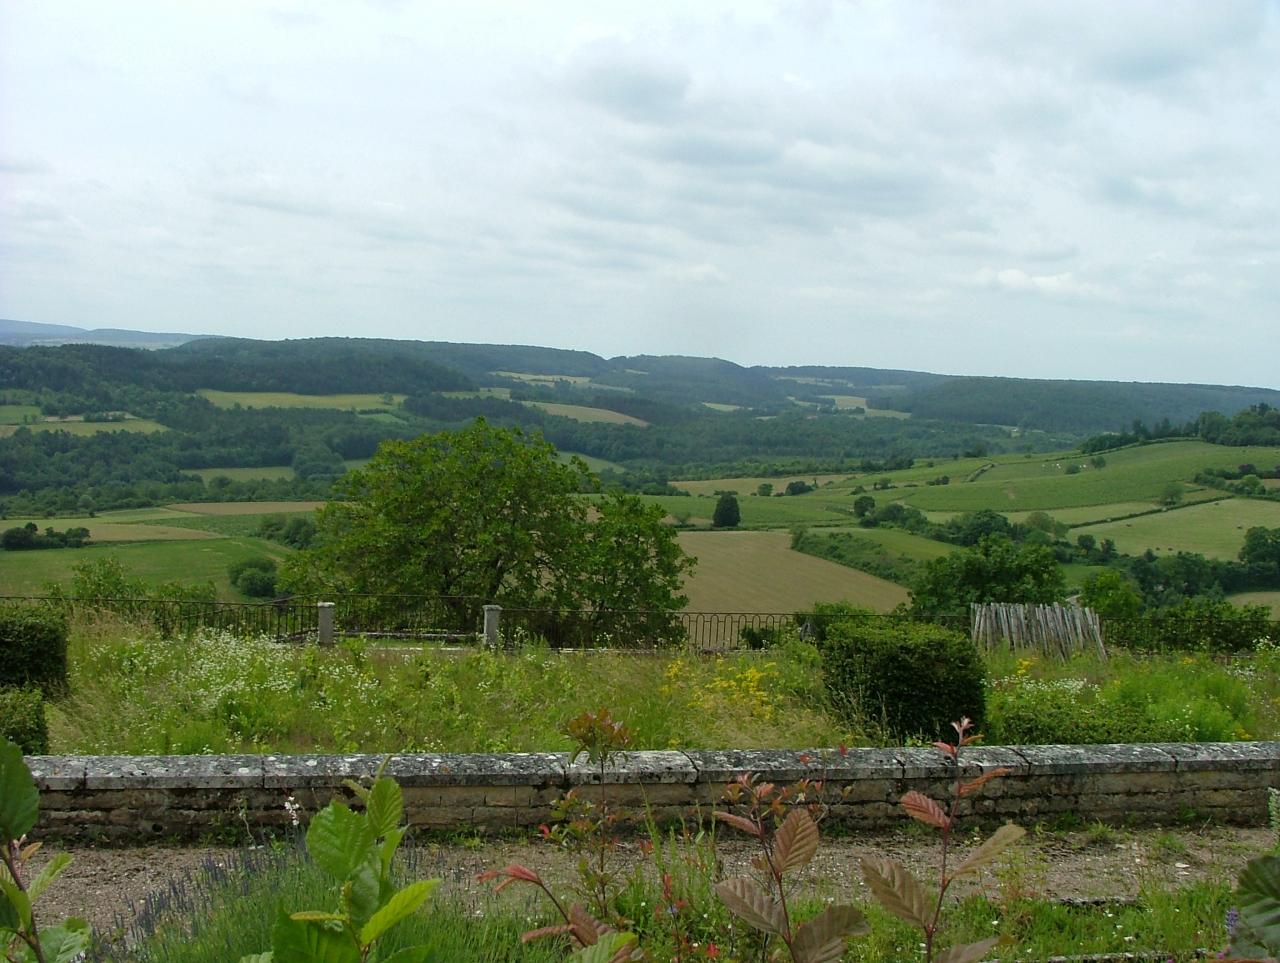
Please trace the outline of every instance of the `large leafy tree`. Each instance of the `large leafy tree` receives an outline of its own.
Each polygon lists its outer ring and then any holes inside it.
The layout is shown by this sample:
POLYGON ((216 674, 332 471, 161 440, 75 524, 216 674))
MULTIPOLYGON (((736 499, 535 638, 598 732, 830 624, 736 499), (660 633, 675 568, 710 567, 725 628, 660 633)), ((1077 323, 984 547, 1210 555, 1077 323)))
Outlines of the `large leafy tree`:
POLYGON ((683 573, 691 566, 660 514, 632 496, 609 495, 592 510, 580 493, 591 488, 593 480, 580 458, 562 463, 550 443, 515 429, 494 428, 480 418, 464 429, 382 444, 370 462, 336 482, 335 499, 317 511, 317 533, 312 547, 288 558, 280 581, 291 590, 347 594, 405 594, 456 598, 455 612, 473 612, 478 601, 539 608, 631 608, 678 609, 685 599, 678 594, 683 573))
POLYGON ((911 589, 913 610, 928 614, 967 614, 970 603, 978 602, 1049 603, 1063 600, 1065 593, 1065 578, 1052 552, 1045 546, 1033 544, 1016 545, 1000 535, 987 535, 972 549, 947 555, 926 563, 911 589))

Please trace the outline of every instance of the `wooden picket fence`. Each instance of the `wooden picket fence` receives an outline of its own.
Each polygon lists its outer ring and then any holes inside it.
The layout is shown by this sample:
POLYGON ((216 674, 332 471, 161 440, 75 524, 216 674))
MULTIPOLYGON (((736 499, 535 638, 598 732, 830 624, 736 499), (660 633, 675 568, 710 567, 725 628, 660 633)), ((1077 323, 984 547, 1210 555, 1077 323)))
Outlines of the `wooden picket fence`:
POLYGON ((1095 611, 1077 605, 1047 604, 975 603, 970 607, 972 639, 989 650, 1005 648, 1012 651, 1031 650, 1044 655, 1065 658, 1080 651, 1094 651, 1104 660, 1107 655, 1100 618, 1095 611))

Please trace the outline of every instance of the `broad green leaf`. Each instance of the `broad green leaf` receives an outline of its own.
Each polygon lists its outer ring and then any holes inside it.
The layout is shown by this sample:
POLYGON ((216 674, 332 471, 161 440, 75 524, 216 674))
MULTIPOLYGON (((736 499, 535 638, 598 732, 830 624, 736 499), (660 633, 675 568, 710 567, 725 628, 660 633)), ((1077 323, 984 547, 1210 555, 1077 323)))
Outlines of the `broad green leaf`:
POLYGON ((979 942, 951 947, 942 951, 934 957, 934 963, 979 963, 983 958, 997 943, 1001 942, 1000 938, 991 938, 979 942))
POLYGON ((819 845, 819 834, 817 826, 807 812, 802 809, 793 809, 777 832, 774 841, 774 861, 779 874, 804 867, 816 853, 819 845))
POLYGON ((900 862, 879 858, 863 858, 861 862, 864 878, 876 899, 887 910, 902 919, 922 928, 926 927, 930 921, 929 897, 923 887, 900 862))
POLYGON ((403 795, 399 786, 392 778, 382 777, 376 781, 365 800, 367 815, 376 838, 386 837, 398 827, 403 814, 403 795))
POLYGON ((836 963, 843 954, 846 938, 865 934, 871 931, 865 917, 858 909, 849 905, 834 905, 828 907, 798 928, 792 946, 792 951, 797 963, 836 963))
POLYGON ((38 793, 34 780, 23 759, 22 750, 15 744, 7 741, 0 745, 0 843, 6 844, 23 836, 34 827, 38 816, 38 793))
MULTIPOLYGON (((17 908, 10 898, 8 889, 4 887, 13 885, 6 880, 0 880, 0 933, 7 931, 16 931, 22 925, 17 908)), ((4 941, 0 939, 0 948, 4 941)))
POLYGON ((33 904, 45 890, 66 868, 73 861, 73 857, 67 853, 60 853, 53 856, 50 860, 32 880, 28 888, 28 894, 33 904))
POLYGON ((596 944, 582 949, 571 955, 570 959, 585 963, 610 963, 620 955, 628 952, 636 940, 636 936, 628 932, 604 934, 596 944))
POLYGON ((1023 828, 1012 823, 1006 823, 969 855, 954 871, 952 875, 958 876, 977 871, 991 862, 1026 833, 1023 828))
POLYGON ((272 932, 273 953, 272 957, 273 963, 360 963, 360 951, 351 935, 344 931, 329 929, 327 924, 293 920, 287 912, 281 911, 272 932))
POLYGON ((745 877, 736 877, 716 884, 715 889, 721 900, 730 911, 755 929, 771 934, 781 933, 784 920, 782 911, 773 898, 759 888, 755 881, 745 877))
POLYGON ((1280 953, 1280 855, 1267 855, 1250 860, 1240 875, 1237 893, 1241 918, 1246 925, 1251 939, 1258 942, 1271 954, 1280 953))
POLYGON ((364 817, 335 801, 312 817, 306 836, 308 850, 312 858, 320 868, 339 881, 347 881, 358 867, 367 861, 374 841, 367 822, 364 817))
POLYGON ((87 951, 91 942, 91 929, 85 921, 75 918, 68 918, 59 926, 42 929, 40 933, 40 945, 46 963, 71 963, 87 951))
POLYGON ((396 892, 387 903, 375 912, 359 933, 361 945, 369 945, 386 933, 389 929, 414 913, 419 909, 439 884, 440 880, 427 880, 414 883, 396 892))
POLYGON ((354 928, 358 932, 382 905, 382 884, 376 859, 370 859, 355 870, 342 888, 343 903, 349 914, 354 928))
POLYGON ((394 829, 387 833, 381 844, 380 853, 382 872, 383 878, 389 878, 392 865, 396 851, 406 831, 405 826, 394 829))
POLYGON ((4 902, 16 916, 17 924, 9 927, 10 929, 29 928, 31 923, 32 914, 29 894, 23 890, 8 878, 0 878, 0 892, 4 897, 4 902))

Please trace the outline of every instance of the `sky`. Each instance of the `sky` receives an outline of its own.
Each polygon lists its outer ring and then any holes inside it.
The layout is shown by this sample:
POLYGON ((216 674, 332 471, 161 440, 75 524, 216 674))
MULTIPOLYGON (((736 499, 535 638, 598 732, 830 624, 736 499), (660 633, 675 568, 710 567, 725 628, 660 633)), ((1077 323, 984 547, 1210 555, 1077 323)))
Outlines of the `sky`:
POLYGON ((456 2, 281 0, 1 0, 0 5, 0 317, 49 323, 278 339, 339 335, 582 348, 605 356, 684 353, 754 364, 866 365, 963 374, 1240 384, 1280 388, 1280 0, 1118 0, 844 3, 821 0, 456 2))

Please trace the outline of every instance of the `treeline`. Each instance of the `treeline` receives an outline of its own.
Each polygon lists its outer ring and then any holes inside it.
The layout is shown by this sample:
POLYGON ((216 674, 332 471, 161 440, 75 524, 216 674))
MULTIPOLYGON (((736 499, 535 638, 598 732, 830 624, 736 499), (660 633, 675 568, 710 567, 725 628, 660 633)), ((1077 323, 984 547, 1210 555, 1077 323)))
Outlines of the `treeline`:
MULTIPOLYGON (((1218 411, 1204 411, 1192 420, 1176 425, 1166 418, 1151 427, 1146 426, 1141 419, 1135 419, 1129 430, 1092 436, 1079 444, 1079 450, 1086 454, 1100 452, 1147 442, 1180 438, 1196 438, 1212 444, 1237 447, 1256 446, 1280 446, 1280 410, 1266 403, 1256 403, 1228 418, 1218 411)), ((1280 470, 1279 466, 1275 469, 1263 468, 1264 471, 1280 470)))

